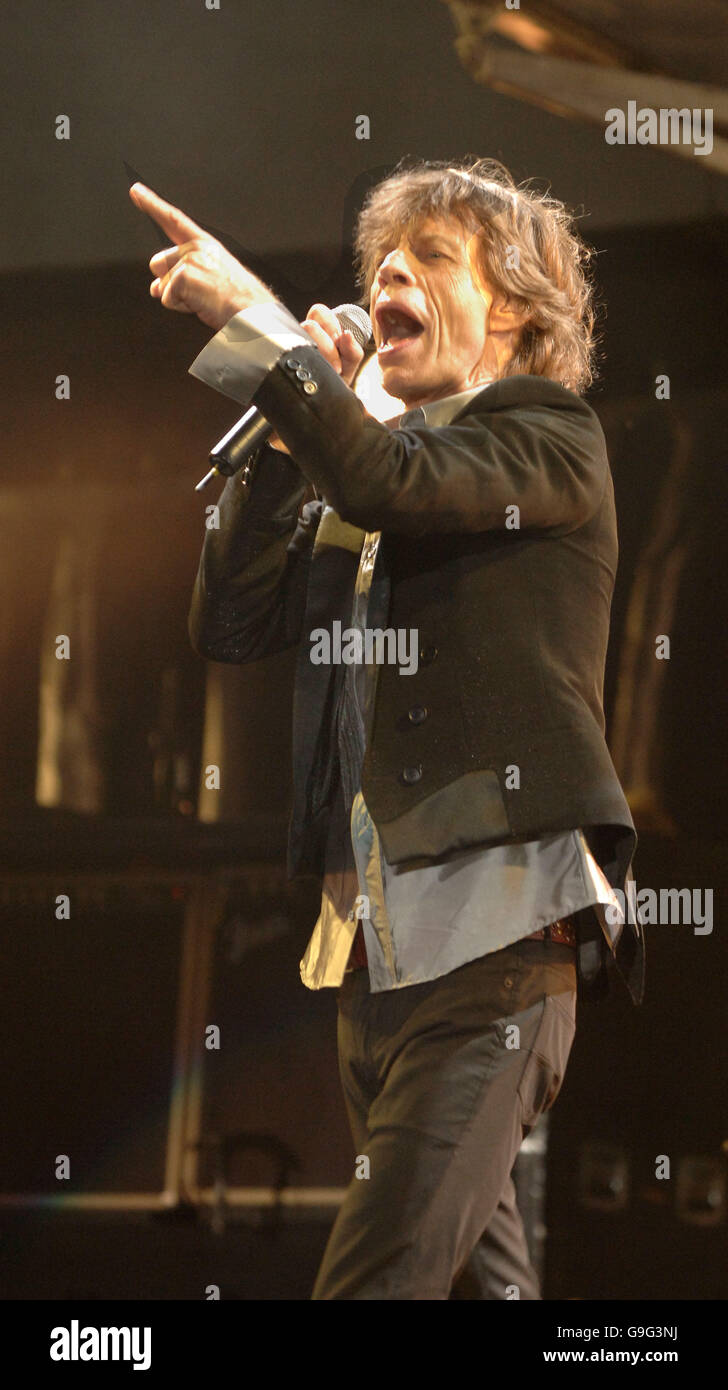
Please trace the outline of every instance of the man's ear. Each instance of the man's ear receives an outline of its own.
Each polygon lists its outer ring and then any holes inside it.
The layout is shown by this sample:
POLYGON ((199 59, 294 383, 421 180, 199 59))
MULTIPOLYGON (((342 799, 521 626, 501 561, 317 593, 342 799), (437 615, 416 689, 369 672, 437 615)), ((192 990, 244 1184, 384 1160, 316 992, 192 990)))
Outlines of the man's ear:
POLYGON ((507 298, 504 294, 496 293, 492 301, 488 317, 488 328, 491 333, 514 333, 519 331, 531 317, 530 305, 518 305, 507 298))

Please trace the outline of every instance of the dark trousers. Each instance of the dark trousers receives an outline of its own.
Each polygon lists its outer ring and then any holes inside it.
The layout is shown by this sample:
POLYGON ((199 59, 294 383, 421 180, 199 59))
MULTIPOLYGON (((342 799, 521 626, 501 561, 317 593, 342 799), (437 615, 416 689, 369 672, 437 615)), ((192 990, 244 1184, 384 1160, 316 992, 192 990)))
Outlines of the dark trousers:
POLYGON ((541 1296, 516 1204, 511 1172, 521 1141, 556 1098, 563 1079, 575 1031, 576 969, 574 949, 556 942, 523 940, 426 983, 372 995, 366 968, 347 973, 338 995, 339 1068, 357 1157, 356 1170, 331 1233, 312 1295, 313 1299, 446 1300, 450 1298, 537 1299, 541 1296))

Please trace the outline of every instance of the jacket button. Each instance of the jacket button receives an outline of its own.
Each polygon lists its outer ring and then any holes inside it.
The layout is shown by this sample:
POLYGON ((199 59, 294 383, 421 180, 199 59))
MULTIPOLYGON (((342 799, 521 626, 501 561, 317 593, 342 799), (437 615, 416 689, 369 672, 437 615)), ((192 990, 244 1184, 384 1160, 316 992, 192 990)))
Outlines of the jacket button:
POLYGON ((413 784, 419 781, 423 774, 423 769, 421 764, 406 767, 402 770, 401 777, 403 782, 408 785, 413 784))
POLYGON ((304 368, 299 367, 296 371, 295 375, 300 381, 309 380, 311 376, 310 372, 304 368))
POLYGON ((419 659, 421 663, 426 665, 434 662, 438 655, 438 648, 434 643, 422 644, 419 654, 419 659))
POLYGON ((318 390, 318 386, 314 381, 310 380, 303 381, 303 389, 305 393, 309 394, 313 394, 318 390))
POLYGON ((411 723, 415 725, 420 725, 428 718, 429 710, 424 706, 415 706, 408 711, 408 718, 411 723))
POLYGON ((294 358, 287 358, 285 364, 287 368, 294 370, 300 368, 301 364, 299 360, 294 358))

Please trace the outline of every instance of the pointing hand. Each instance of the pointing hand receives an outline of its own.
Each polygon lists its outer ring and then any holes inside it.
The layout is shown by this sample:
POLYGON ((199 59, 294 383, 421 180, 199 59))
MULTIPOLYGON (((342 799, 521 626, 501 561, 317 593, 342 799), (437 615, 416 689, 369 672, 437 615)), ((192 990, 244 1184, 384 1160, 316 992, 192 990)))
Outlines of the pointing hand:
POLYGON ((261 302, 276 302, 276 297, 271 290, 209 234, 178 208, 167 202, 138 181, 129 191, 135 205, 152 217, 166 235, 176 244, 155 254, 148 263, 154 277, 149 291, 167 309, 196 314, 208 327, 218 331, 239 311, 261 302))

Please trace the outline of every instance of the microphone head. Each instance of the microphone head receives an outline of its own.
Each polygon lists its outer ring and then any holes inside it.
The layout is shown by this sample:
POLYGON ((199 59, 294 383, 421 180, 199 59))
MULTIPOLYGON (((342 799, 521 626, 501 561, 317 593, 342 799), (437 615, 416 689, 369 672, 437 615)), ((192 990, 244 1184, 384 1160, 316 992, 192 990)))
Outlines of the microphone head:
POLYGON ((372 337, 373 330, 370 318, 366 311, 359 305, 353 304, 342 304, 333 310, 341 325, 343 331, 350 331, 361 348, 366 348, 372 337))

